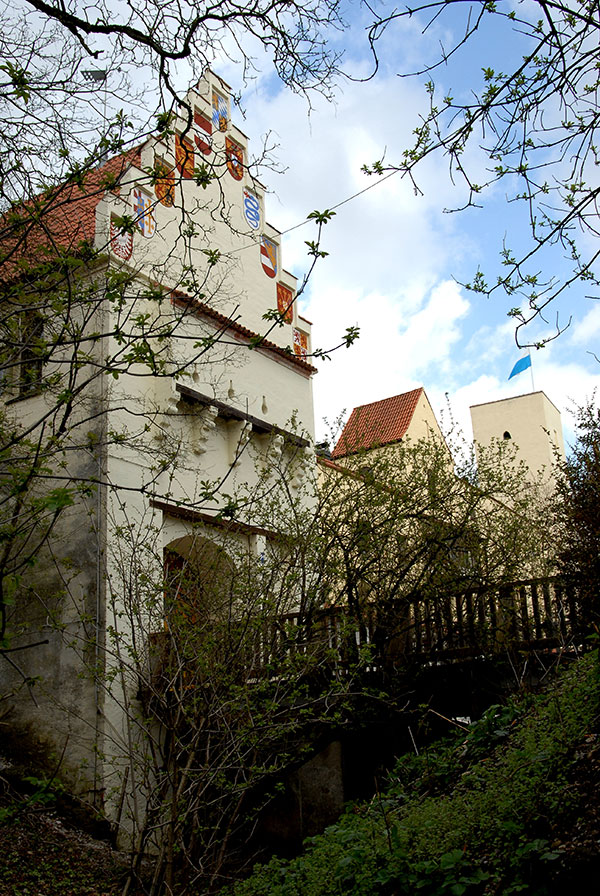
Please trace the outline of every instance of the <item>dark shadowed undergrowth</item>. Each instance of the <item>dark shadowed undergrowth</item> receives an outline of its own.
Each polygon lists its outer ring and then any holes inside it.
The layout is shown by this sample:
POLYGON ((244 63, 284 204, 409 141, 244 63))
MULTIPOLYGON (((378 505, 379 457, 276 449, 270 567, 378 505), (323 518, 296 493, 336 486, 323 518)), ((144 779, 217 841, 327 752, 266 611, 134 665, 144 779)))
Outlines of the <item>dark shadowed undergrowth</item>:
MULTIPOLYGON (((540 696, 528 696, 493 707, 469 729, 419 752, 400 756, 383 790, 367 803, 349 805, 339 822, 305 843, 305 854, 292 861, 276 859, 256 869, 252 877, 222 893, 231 896, 400 896, 407 894, 467 896, 522 893, 544 896, 583 892, 600 871, 600 748, 598 660, 595 652, 574 664, 540 696)), ((59 782, 30 778, 18 796, 4 778, 0 806, 0 896, 120 896, 127 876, 127 856, 82 832, 65 805, 59 782)), ((144 883, 129 896, 143 896, 144 883)))
MULTIPOLYGON (((491 707, 481 720, 457 736, 440 743, 423 753, 402 756, 397 762, 384 791, 368 803, 349 806, 339 822, 306 843, 305 854, 292 861, 275 859, 255 870, 252 877, 232 889, 235 896, 397 896, 410 893, 431 894, 545 894, 562 892, 574 879, 577 863, 582 859, 565 838, 565 831, 577 829, 578 821, 588 807, 590 790, 596 785, 600 767, 598 743, 598 658, 595 652, 572 665, 542 694, 491 707), (586 773, 593 783, 578 787, 574 782, 575 766, 585 757, 591 764, 586 773)), ((584 862, 597 868, 600 855, 591 844, 585 851, 584 862)))

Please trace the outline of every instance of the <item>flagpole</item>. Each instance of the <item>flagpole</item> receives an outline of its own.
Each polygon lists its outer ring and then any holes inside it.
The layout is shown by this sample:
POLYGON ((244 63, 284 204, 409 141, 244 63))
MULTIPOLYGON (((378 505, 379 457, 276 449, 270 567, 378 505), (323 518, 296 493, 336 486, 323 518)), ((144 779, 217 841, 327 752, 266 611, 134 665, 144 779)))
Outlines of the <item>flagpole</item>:
POLYGON ((528 351, 530 362, 531 379, 532 387, 532 392, 535 392, 534 378, 533 373, 533 366, 531 354, 531 346, 530 348, 529 346, 528 351))

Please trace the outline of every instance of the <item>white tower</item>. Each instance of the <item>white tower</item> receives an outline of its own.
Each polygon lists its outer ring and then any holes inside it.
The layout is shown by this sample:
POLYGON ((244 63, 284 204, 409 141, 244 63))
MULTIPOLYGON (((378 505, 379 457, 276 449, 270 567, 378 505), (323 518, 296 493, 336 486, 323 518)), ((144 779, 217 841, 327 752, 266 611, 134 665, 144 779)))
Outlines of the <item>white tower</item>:
POLYGON ((511 398, 502 399, 473 406, 470 408, 475 445, 490 446, 494 441, 511 440, 518 448, 518 456, 529 468, 534 475, 545 469, 548 480, 553 478, 552 468, 556 461, 564 459, 565 452, 560 412, 543 392, 539 391, 511 398))

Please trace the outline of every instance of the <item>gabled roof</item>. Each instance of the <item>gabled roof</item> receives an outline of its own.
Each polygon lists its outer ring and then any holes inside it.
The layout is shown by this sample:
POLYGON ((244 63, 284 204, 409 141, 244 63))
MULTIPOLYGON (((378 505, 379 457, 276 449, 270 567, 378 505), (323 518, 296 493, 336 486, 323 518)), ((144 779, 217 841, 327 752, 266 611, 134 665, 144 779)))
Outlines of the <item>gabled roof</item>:
POLYGON ((405 393, 355 408, 352 412, 332 453, 332 458, 339 458, 359 451, 400 441, 406 434, 411 423, 420 398, 424 393, 423 386, 405 393))
POLYGON ((92 244, 95 237, 95 222, 96 207, 106 191, 111 189, 118 194, 118 180, 131 165, 140 165, 141 147, 135 147, 109 160, 98 167, 83 174, 79 182, 71 179, 15 207, 5 214, 0 223, 1 257, 2 271, 0 279, 7 280, 20 272, 27 274, 28 267, 56 259, 62 254, 74 253, 83 243, 92 244))

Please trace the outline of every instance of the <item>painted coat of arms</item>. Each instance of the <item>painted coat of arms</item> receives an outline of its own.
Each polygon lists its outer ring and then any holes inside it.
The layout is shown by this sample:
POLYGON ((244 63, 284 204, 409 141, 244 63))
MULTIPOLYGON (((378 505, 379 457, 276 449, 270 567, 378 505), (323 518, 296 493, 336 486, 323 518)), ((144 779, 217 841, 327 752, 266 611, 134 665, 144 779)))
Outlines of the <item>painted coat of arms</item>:
POLYGON ((197 131, 194 136, 197 149, 201 152, 206 155, 210 154, 211 150, 212 136, 212 122, 196 109, 194 111, 194 121, 197 131))
POLYGON ((293 346, 295 354, 302 359, 306 359, 308 352, 308 337, 306 333, 297 329, 293 329, 293 346))
POLYGON ((164 160, 157 157, 155 160, 155 193, 160 203, 167 207, 173 207, 175 198, 175 174, 173 169, 168 167, 164 160))
POLYGON ((110 225, 110 246, 113 253, 119 258, 125 261, 129 260, 132 254, 133 242, 133 234, 123 230, 120 226, 118 216, 111 214, 110 225))
POLYGON ((291 323, 293 319, 293 293, 289 288, 280 283, 277 283, 277 306, 279 312, 286 323, 291 323))
POLYGON ((225 139, 226 147, 226 157, 227 167, 232 177, 237 180, 241 180, 243 176, 244 156, 243 147, 227 136, 225 139))
POLYGON ((248 190, 244 188, 244 199, 243 197, 244 214, 246 221, 253 230, 257 230, 260 225, 260 205, 256 196, 248 190))
POLYGON ((194 169, 195 165, 194 158, 194 149, 191 141, 176 133, 175 136, 175 159, 177 168, 183 177, 191 180, 194 176, 194 169))
POLYGON ((214 89, 212 92, 212 123, 214 129, 223 132, 227 130, 228 119, 227 116, 227 104, 225 98, 214 89))
POLYGON ((262 267, 266 274, 271 278, 275 278, 278 269, 277 262, 277 247, 275 243, 264 236, 261 236, 261 241, 260 250, 262 267))
POLYGON ((144 237, 151 237, 154 233, 156 224, 155 223, 153 204, 152 198, 137 187, 133 192, 133 211, 136 221, 137 227, 144 237))

